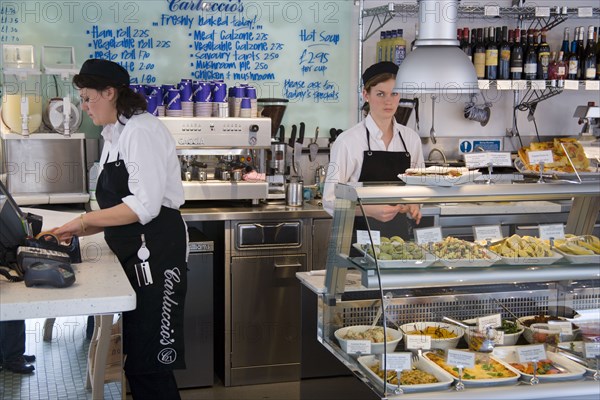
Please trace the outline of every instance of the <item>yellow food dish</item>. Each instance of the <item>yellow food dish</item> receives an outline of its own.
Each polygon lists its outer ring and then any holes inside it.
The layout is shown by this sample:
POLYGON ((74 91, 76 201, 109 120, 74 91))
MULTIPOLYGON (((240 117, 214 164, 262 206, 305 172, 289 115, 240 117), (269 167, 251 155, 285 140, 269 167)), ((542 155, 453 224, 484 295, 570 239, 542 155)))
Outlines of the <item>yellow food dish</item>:
MULTIPOLYGON (((400 384, 403 385, 429 384, 438 382, 437 378, 431 374, 425 372, 414 368, 411 370, 405 370, 401 372, 400 384)), ((398 383, 396 371, 392 370, 387 370, 387 383, 397 385, 398 383)), ((380 369, 378 364, 369 367, 370 369, 382 379, 383 379, 384 371, 380 369)))
MULTIPOLYGON (((485 355, 476 355, 475 368, 464 368, 462 380, 474 380, 493 379, 510 378, 515 377, 518 375, 503 365, 485 355)), ((458 368, 453 366, 448 365, 443 357, 432 353, 427 353, 425 356, 456 378, 459 376, 458 368)))
POLYGON ((430 336, 434 339, 446 339, 455 338, 458 336, 453 332, 445 328, 429 326, 424 329, 411 331, 406 333, 408 335, 423 335, 430 336))

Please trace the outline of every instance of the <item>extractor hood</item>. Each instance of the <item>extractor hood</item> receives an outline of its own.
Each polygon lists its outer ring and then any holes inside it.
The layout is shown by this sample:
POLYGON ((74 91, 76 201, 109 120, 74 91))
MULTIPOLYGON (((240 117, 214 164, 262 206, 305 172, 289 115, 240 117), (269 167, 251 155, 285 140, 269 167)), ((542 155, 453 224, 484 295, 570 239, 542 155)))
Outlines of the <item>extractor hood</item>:
POLYGON ((415 42, 416 48, 408 54, 398 70, 395 88, 404 94, 420 94, 424 93, 441 94, 469 94, 478 92, 478 82, 474 66, 467 56, 459 47, 459 43, 456 38, 458 11, 458 0, 418 0, 419 6, 419 36, 415 42))

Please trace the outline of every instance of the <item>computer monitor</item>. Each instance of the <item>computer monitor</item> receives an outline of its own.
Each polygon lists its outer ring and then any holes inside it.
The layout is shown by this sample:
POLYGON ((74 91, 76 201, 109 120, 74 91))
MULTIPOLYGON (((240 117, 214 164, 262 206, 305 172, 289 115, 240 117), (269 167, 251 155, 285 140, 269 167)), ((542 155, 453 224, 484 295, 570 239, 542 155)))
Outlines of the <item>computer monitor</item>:
POLYGON ((14 250, 20 245, 24 245, 28 236, 31 236, 31 230, 25 214, 21 210, 12 197, 2 182, 0 180, 0 245, 5 251, 14 250))

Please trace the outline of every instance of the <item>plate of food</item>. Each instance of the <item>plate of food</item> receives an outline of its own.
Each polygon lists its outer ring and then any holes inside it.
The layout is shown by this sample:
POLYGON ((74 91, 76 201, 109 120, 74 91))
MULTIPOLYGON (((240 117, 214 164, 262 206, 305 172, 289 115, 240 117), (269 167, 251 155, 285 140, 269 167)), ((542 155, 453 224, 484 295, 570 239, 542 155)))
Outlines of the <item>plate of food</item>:
POLYGON ((600 240, 597 236, 589 235, 578 236, 572 235, 566 235, 565 239, 558 239, 554 241, 555 248, 565 259, 574 264, 591 264, 596 265, 600 264, 600 240))
POLYGON ((384 344, 384 340, 383 327, 379 326, 361 325, 354 325, 338 329, 334 332, 334 336, 338 341, 342 350, 347 353, 348 349, 348 340, 367 340, 371 341, 371 354, 380 354, 384 352, 393 352, 404 335, 400 331, 387 327, 386 332, 387 339, 385 347, 384 344))
POLYGON ((562 255, 551 249, 550 245, 541 239, 530 236, 520 236, 515 234, 500 242, 490 246, 489 249, 501 257, 501 263, 509 265, 529 265, 542 264, 549 265, 561 259, 562 255))
POLYGON ((428 249, 438 260, 437 263, 447 267, 488 267, 500 260, 498 255, 478 244, 449 236, 441 242, 431 243, 428 249))
MULTIPOLYGON (((464 368, 463 371, 462 381, 466 387, 501 385, 516 384, 521 375, 517 370, 504 362, 488 354, 480 353, 475 353, 475 366, 472 368, 464 368)), ((454 379, 458 381, 459 371, 457 367, 447 364, 442 352, 442 354, 431 352, 427 352, 423 356, 454 379)))
MULTIPOLYGON (((381 268, 424 268, 429 266, 436 260, 434 256, 426 251, 420 246, 412 242, 406 242, 399 238, 392 241, 384 241, 382 236, 380 245, 374 245, 376 255, 378 263, 381 268)), ((353 247, 363 253, 370 263, 374 263, 373 250, 371 244, 364 244, 354 243, 353 247)))
POLYGON ((414 185, 437 186, 444 186, 448 187, 471 182, 483 175, 478 170, 470 170, 464 167, 455 167, 431 166, 424 168, 409 168, 403 174, 399 174, 397 177, 407 184, 414 185))
MULTIPOLYGON (((547 359, 538 361, 537 365, 536 374, 540 382, 547 381, 554 381, 573 380, 581 378, 586 372, 584 367, 576 363, 557 353, 546 352, 547 359)), ((523 363, 519 362, 517 351, 517 346, 496 347, 492 354, 497 358, 507 363, 520 372, 523 380, 528 381, 533 378, 534 368, 534 364, 530 362, 523 363)))
MULTIPOLYGON (((412 370, 406 370, 401 372, 400 386, 398 386, 397 374, 395 370, 387 370, 387 389, 392 392, 399 387, 405 392, 415 392, 440 390, 449 388, 453 382, 452 377, 420 358, 414 362, 412 370)), ((378 358, 372 354, 368 356, 362 356, 358 358, 358 363, 372 380, 381 384, 383 383, 384 370, 380 369, 380 362, 378 358)))
POLYGON ((558 343, 557 347, 562 351, 566 352, 567 354, 562 354, 563 356, 568 358, 571 354, 576 356, 578 361, 576 362, 584 368, 588 374, 594 374, 596 371, 596 359, 586 359, 584 355, 584 349, 582 341, 571 341, 569 342, 562 342, 558 343))
POLYGON ((560 340, 565 341, 569 341, 573 340, 581 333, 581 329, 576 325, 572 323, 572 334, 563 333, 558 329, 549 329, 551 328, 548 324, 549 321, 569 322, 566 318, 541 314, 537 315, 525 316, 518 319, 517 324, 525 329, 522 336, 530 343, 547 343, 555 346, 560 340))

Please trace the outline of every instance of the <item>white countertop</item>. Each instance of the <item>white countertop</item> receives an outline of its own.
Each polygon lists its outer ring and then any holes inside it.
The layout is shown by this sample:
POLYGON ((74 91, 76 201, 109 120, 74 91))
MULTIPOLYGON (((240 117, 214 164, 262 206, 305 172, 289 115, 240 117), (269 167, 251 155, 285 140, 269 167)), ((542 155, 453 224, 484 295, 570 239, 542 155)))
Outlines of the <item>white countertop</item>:
MULTIPOLYGON (((27 288, 23 282, 11 283, 0 276, 0 320, 7 320, 115 313, 136 309, 136 295, 114 253, 108 248, 102 233, 80 238, 81 251, 83 263, 73 265, 75 271, 76 281, 72 286, 65 288, 45 288, 35 287, 27 288)), ((43 216, 43 230, 48 230, 74 218, 77 214, 35 209, 24 209, 24 211, 43 216)))

